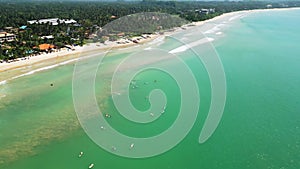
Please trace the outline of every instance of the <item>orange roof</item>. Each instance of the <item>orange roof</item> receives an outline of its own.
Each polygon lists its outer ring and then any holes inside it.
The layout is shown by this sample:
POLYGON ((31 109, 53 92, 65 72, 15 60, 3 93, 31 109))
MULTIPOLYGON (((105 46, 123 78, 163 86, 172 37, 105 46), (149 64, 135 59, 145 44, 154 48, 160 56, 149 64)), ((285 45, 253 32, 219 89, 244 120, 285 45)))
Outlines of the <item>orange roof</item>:
POLYGON ((46 44, 40 44, 39 47, 40 50, 45 50, 49 49, 54 48, 54 45, 46 44))

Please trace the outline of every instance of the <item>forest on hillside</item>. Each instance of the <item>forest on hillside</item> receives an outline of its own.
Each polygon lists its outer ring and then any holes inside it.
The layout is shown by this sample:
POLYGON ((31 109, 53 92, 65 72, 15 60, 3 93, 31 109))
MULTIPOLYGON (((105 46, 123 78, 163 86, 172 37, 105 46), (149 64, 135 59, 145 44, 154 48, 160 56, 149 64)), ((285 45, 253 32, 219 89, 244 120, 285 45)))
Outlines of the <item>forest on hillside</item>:
MULTIPOLYGON (((80 45, 81 46, 89 41, 102 43, 106 40, 102 37, 108 37, 110 41, 118 38, 117 34, 121 32, 129 37, 145 33, 152 33, 169 29, 180 26, 189 22, 206 20, 225 13, 234 11, 255 9, 276 8, 296 7, 300 6, 300 1, 269 2, 265 1, 207 1, 203 2, 197 1, 157 1, 149 0, 125 2, 125 1, 108 2, 90 1, 28 1, 2 0, 0 3, 0 34, 2 31, 2 39, 0 39, 0 60, 4 61, 13 60, 17 58, 36 55, 46 51, 40 49, 38 45, 47 44, 58 50, 63 47, 80 45), (50 22, 29 24, 28 21, 33 20, 40 20, 46 18, 57 18, 57 26, 50 22), (76 24, 59 23, 61 19, 72 19, 76 21, 76 24), (150 13, 150 15, 132 15, 138 13, 150 13), (120 17, 131 15, 131 17, 125 18, 118 20, 120 17)), ((53 50, 48 50, 46 52, 50 52, 53 50)))
POLYGON ((45 18, 71 18, 76 20, 81 24, 86 27, 94 25, 103 26, 114 19, 110 17, 112 16, 120 17, 131 14, 143 12, 157 12, 166 13, 174 15, 178 15, 182 18, 191 21, 197 21, 204 20, 223 13, 234 11, 249 9, 259 9, 266 8, 266 5, 271 4, 273 8, 282 7, 287 7, 300 6, 300 1, 269 2, 265 1, 229 1, 215 2, 211 1, 207 2, 193 1, 186 2, 172 1, 153 1, 131 2, 105 2, 83 1, 35 1, 31 2, 15 1, 0 2, 0 29, 7 26, 16 27, 26 24, 28 20, 31 20, 45 18), (194 11, 204 8, 215 8, 215 13, 208 15, 203 15, 194 11))

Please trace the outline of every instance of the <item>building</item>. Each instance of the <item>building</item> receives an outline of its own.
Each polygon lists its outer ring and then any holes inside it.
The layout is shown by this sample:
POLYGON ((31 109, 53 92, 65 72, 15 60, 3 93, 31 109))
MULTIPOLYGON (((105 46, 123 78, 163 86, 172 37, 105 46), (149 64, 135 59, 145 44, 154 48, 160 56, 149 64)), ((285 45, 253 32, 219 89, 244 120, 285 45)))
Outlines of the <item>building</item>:
POLYGON ((0 41, 1 43, 7 41, 5 42, 10 42, 15 41, 16 37, 16 35, 11 33, 4 32, 0 32, 0 41))
POLYGON ((10 33, 14 33, 18 32, 18 28, 9 27, 5 27, 4 29, 5 31, 10 33))
POLYGON ((266 5, 266 8, 272 8, 272 6, 273 5, 270 4, 266 5))
POLYGON ((64 23, 67 24, 75 24, 78 22, 72 19, 68 20, 70 19, 64 19, 54 18, 50 18, 48 19, 42 19, 36 20, 26 21, 30 24, 46 24, 48 23, 52 25, 56 25, 64 23))
POLYGON ((38 48, 42 51, 48 51, 54 48, 55 48, 55 46, 50 44, 40 44, 38 48))
POLYGON ((200 14, 206 14, 206 15, 211 13, 215 13, 215 9, 214 8, 206 9, 203 8, 199 10, 200 9, 198 9, 194 11, 200 14))
POLYGON ((53 35, 50 35, 46 36, 42 36, 41 39, 54 39, 54 36, 53 35))

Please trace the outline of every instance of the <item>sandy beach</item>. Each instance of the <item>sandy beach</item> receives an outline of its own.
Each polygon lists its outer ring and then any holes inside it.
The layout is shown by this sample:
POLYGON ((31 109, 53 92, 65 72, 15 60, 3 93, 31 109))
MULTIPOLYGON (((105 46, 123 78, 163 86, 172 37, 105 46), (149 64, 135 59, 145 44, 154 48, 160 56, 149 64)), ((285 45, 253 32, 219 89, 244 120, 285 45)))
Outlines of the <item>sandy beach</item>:
POLYGON ((255 169, 260 168, 300 168, 300 120, 298 99, 300 99, 300 74, 299 57, 300 50, 297 45, 300 38, 299 29, 300 10, 286 9, 277 9, 233 12, 201 22, 195 22, 142 39, 137 43, 125 42, 90 43, 72 50, 63 49, 59 52, 35 56, 28 59, 0 65, 0 106, 0 168, 19 169, 27 168, 32 169, 38 168, 51 169, 88 168, 92 164, 96 165, 92 169, 107 168, 113 169, 126 168, 142 168, 146 169, 161 168, 181 169, 186 168, 196 169, 201 168, 226 168, 230 169, 241 168, 255 169), (223 111, 217 127, 207 142, 199 142, 199 137, 209 122, 209 118, 217 108, 223 111), (172 147, 161 154, 148 158, 129 158, 117 154, 121 152, 130 154, 140 151, 153 152, 165 145, 172 147), (116 99, 125 95, 133 109, 140 111, 133 114, 131 110, 120 108, 116 99), (149 123, 137 123, 132 120, 136 113, 144 113, 146 118, 153 121, 149 123), (95 141, 89 133, 99 133, 100 144, 95 141), (190 115, 192 111, 180 112, 184 106, 193 109, 194 115, 190 115), (112 138, 118 133, 133 139, 112 138), (143 139, 158 138, 157 142, 144 142, 143 139), (172 143, 178 136, 184 137, 176 145, 172 143), (154 94, 158 91, 165 96, 158 99, 154 94), (172 135, 165 135, 170 129, 176 129, 172 135), (165 99, 166 103, 156 104, 161 99, 165 99), (227 95, 220 97, 221 91, 227 95), (225 79, 219 78, 225 73, 225 79), (183 72, 184 67, 190 72, 183 72), (163 134, 166 139, 159 139, 163 134), (222 62, 217 64, 215 58, 222 62), (221 66, 221 71, 215 70, 221 66), (146 144, 140 144, 139 139, 146 144), (190 104, 193 100, 198 103, 190 104), (215 106, 221 102, 225 104, 215 106), (186 119, 185 114, 191 119, 186 119))
MULTIPOLYGON (((69 56, 73 56, 72 58, 76 58, 80 55, 85 55, 85 53, 89 53, 93 52, 104 51, 113 48, 125 48, 138 44, 131 42, 124 44, 117 44, 118 41, 114 42, 109 41, 104 44, 100 43, 89 43, 81 47, 79 46, 74 47, 75 50, 70 50, 66 48, 62 48, 60 51, 56 52, 48 53, 49 54, 44 53, 40 55, 34 56, 23 58, 19 58, 14 61, 9 62, 11 63, 6 62, 0 63, 0 72, 2 72, 31 65, 43 62, 46 62, 50 60, 57 59, 64 61, 70 58, 69 56)), ((152 34, 154 35, 149 35, 148 38, 137 37, 135 38, 140 38, 139 43, 139 44, 143 44, 153 40, 157 38, 160 35, 152 34)))
MULTIPOLYGON (((116 49, 124 49, 138 45, 146 44, 153 41, 158 38, 162 39, 166 36, 169 36, 179 31, 183 31, 184 29, 188 29, 194 26, 200 26, 204 25, 208 23, 220 22, 225 20, 230 21, 240 18, 246 15, 254 12, 258 12, 280 10, 285 10, 300 9, 298 8, 276 8, 274 9, 264 9, 250 10, 238 11, 227 13, 221 15, 208 20, 197 22, 190 23, 182 26, 171 31, 167 31, 162 34, 155 33, 157 34, 148 35, 147 38, 143 37, 136 37, 131 39, 139 39, 137 44, 131 41, 128 43, 116 43, 119 42, 123 42, 127 39, 121 39, 115 42, 108 41, 104 44, 98 43, 91 43, 87 44, 82 47, 78 46, 74 48, 75 50, 62 49, 61 51, 47 54, 42 54, 37 56, 27 57, 27 59, 22 59, 20 58, 16 61, 8 63, 4 62, 5 63, 0 63, 0 74, 13 71, 19 69, 26 67, 34 67, 38 68, 48 66, 50 65, 68 61, 74 61, 80 57, 84 57, 93 54, 97 52, 102 52, 112 48, 116 49)), ((0 77, 0 82, 5 80, 9 77, 17 75, 21 73, 17 71, 17 72, 3 76, 0 77)))

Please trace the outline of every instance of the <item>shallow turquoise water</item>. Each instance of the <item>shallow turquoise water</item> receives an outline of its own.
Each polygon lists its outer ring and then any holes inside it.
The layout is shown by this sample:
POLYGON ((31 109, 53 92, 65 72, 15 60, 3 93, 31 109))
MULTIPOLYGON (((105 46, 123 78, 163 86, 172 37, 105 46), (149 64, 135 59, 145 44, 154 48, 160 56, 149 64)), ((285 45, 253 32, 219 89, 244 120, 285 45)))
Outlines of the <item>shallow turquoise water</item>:
MULTIPOLYGON (((91 141, 79 126, 73 106, 72 95, 72 75, 74 68, 73 64, 63 66, 17 79, 0 86, 1 93, 7 95, 0 101, 0 168, 11 168, 15 169, 34 168, 56 169, 73 168, 87 168, 90 163, 94 163, 96 168, 107 168, 116 169, 121 168, 144 169, 161 168, 186 169, 215 169, 224 168, 228 169, 245 168, 255 169, 260 168, 287 168, 298 169, 300 165, 300 103, 300 78, 299 69, 300 61, 299 57, 300 23, 295 21, 300 19, 300 9, 289 11, 272 11, 252 14, 232 23, 222 31, 222 36, 208 35, 216 38, 214 44, 224 66, 227 80, 227 101, 222 121, 213 136, 204 144, 198 144, 198 137, 202 127, 209 108, 210 98, 210 83, 206 70, 199 60, 192 55, 184 56, 184 60, 192 70, 197 80, 201 97, 201 103, 198 118, 193 128, 186 138, 173 149, 159 156, 143 159, 130 159, 116 156, 103 150, 91 141), (84 157, 78 158, 79 151, 84 151, 84 157)), ((136 108, 143 110, 149 108, 149 103, 145 97, 151 89, 158 88, 164 90, 168 98, 168 107, 165 116, 155 122, 145 125, 128 122, 118 114, 110 98, 102 100, 108 93, 111 70, 128 54, 124 53, 113 57, 107 57, 103 65, 104 72, 99 71, 98 77, 96 81, 96 95, 99 100, 99 105, 113 116, 107 121, 119 131, 135 137, 142 137, 155 135, 169 127, 177 116, 180 100, 178 87, 168 75, 158 71, 146 71, 136 76, 139 88, 131 91, 131 99, 136 108), (146 86, 143 82, 150 82, 146 86)), ((169 48, 175 44, 167 41, 163 48, 169 48)))

